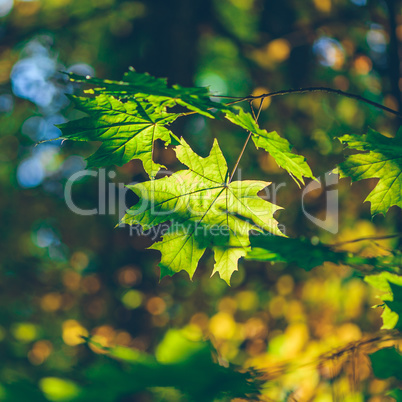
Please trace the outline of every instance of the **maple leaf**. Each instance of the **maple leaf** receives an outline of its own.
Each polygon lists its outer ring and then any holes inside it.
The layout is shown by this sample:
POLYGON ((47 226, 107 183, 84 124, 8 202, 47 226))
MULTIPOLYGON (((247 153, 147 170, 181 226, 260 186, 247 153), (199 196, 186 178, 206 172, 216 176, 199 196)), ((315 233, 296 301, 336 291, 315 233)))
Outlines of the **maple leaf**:
POLYGON ((402 276, 388 272, 382 272, 381 274, 366 276, 364 280, 372 286, 383 293, 380 297, 383 302, 384 302, 382 315, 383 323, 382 329, 391 329, 395 328, 402 331, 402 276))
POLYGON ((288 172, 298 185, 304 184, 303 176, 305 177, 314 179, 314 177, 309 166, 306 161, 306 158, 291 151, 292 146, 286 139, 279 136, 277 132, 268 132, 265 130, 260 128, 251 114, 244 111, 243 109, 235 107, 236 113, 229 110, 225 111, 225 116, 228 120, 252 133, 252 140, 257 148, 261 148, 268 152, 275 160, 278 166, 288 171, 288 172))
POLYGON ((379 178, 378 183, 365 200, 371 202, 371 212, 373 216, 380 213, 385 214, 391 206, 396 205, 402 208, 402 142, 400 138, 390 138, 386 137, 381 134, 370 129, 366 135, 346 135, 339 138, 341 142, 346 144, 348 148, 360 151, 369 151, 367 152, 347 156, 345 161, 339 165, 340 178, 351 177, 352 182, 372 178, 379 178))
POLYGON ((279 207, 264 200, 256 194, 271 183, 260 181, 238 181, 229 183, 227 165, 216 139, 209 156, 205 158, 197 156, 183 139, 176 149, 177 158, 190 169, 179 171, 168 177, 127 187, 140 196, 140 201, 127 212, 122 222, 132 225, 139 224, 146 230, 168 220, 172 223, 160 242, 155 243, 151 248, 159 250, 163 255, 160 263, 161 277, 185 270, 192 277, 199 261, 208 246, 214 251, 215 264, 212 274, 216 272, 229 284, 232 273, 236 271, 239 258, 246 255, 250 248, 249 233, 252 230, 260 231, 265 230, 281 236, 273 215, 279 207))
POLYGON ((78 97, 71 97, 77 109, 85 112, 90 116, 81 119, 58 125, 62 132, 61 138, 80 141, 101 141, 102 145, 88 160, 88 166, 99 167, 115 164, 120 166, 134 159, 141 159, 145 170, 151 178, 164 166, 153 162, 154 140, 161 139, 166 145, 170 143, 172 138, 176 139, 173 133, 165 127, 180 115, 167 112, 163 106, 157 107, 146 101, 130 100, 123 102, 109 95, 100 95, 92 98, 78 97))
POLYGON ((81 76, 71 73, 69 75, 71 81, 79 82, 94 85, 94 92, 112 95, 118 98, 126 98, 145 99, 154 104, 163 104, 166 106, 180 105, 211 118, 215 118, 210 109, 226 109, 228 106, 211 101, 208 89, 203 87, 193 88, 188 88, 177 85, 169 87, 165 78, 157 78, 152 76, 147 73, 138 73, 131 67, 121 81, 106 80, 85 76, 81 76))

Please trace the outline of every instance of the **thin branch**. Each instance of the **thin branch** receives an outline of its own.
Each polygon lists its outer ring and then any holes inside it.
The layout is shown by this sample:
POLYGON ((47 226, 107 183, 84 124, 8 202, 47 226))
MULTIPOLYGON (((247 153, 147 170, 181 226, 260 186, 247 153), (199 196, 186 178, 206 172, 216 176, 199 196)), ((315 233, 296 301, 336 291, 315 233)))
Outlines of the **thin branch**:
MULTIPOLYGON (((249 133, 247 138, 240 153, 233 170, 230 176, 228 184, 229 183, 230 184, 236 171, 242 157, 249 141, 252 135, 251 131, 247 132, 249 133)), ((258 120, 265 98, 261 98, 261 100, 257 114, 256 116, 253 108, 250 100, 250 105, 253 116, 256 122, 258 120)))
POLYGON ((212 94, 208 95, 212 98, 216 98, 231 99, 239 100, 242 99, 243 101, 244 97, 229 96, 221 95, 215 95, 212 94))
POLYGON ((329 244, 330 247, 337 247, 348 244, 353 243, 364 241, 386 240, 389 239, 402 237, 402 233, 396 233, 394 234, 379 236, 366 237, 358 238, 351 240, 337 243, 333 244, 329 244))
MULTIPOLYGON (((377 108, 385 111, 395 115, 402 118, 402 113, 378 103, 358 95, 327 87, 308 87, 306 88, 292 89, 277 91, 255 96, 251 95, 242 98, 238 98, 234 101, 226 104, 228 106, 237 103, 245 101, 249 101, 257 99, 265 99, 263 98, 278 96, 290 94, 299 94, 313 92, 317 92, 332 93, 353 99, 366 103, 377 108)), ((230 99, 236 99, 235 97, 230 97, 230 99)))
POLYGON ((39 141, 35 144, 35 148, 38 145, 52 141, 64 140, 66 139, 62 137, 59 137, 55 138, 47 139, 39 141))
POLYGON ((353 341, 340 348, 334 348, 331 350, 320 354, 306 362, 297 362, 293 359, 279 362, 273 366, 266 366, 260 369, 267 373, 266 378, 267 380, 271 380, 280 376, 294 372, 297 370, 309 368, 313 366, 321 365, 328 362, 333 362, 335 359, 342 358, 354 349, 370 351, 370 348, 380 349, 383 343, 394 341, 395 345, 402 337, 401 333, 395 330, 381 330, 369 338, 361 338, 360 341, 353 341))

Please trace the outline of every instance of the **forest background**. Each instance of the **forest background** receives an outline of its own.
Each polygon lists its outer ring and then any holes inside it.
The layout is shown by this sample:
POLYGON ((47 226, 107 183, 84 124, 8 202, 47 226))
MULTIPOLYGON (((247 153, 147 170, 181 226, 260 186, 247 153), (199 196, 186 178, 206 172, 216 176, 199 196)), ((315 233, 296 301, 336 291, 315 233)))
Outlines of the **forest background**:
MULTIPOLYGON (((215 364, 261 369, 265 400, 330 401, 382 401, 390 381, 373 378, 366 352, 374 352, 375 346, 351 357, 349 346, 376 336, 382 324, 381 310, 370 307, 380 303, 378 292, 361 279, 361 275, 349 267, 326 263, 308 273, 296 264, 242 261, 229 286, 212 272, 212 254, 204 256, 192 282, 184 271, 159 282, 158 252, 145 250, 152 240, 115 226, 121 216, 118 200, 133 206, 135 195, 119 191, 118 183, 143 182, 147 178, 138 160, 77 181, 72 191, 75 204, 90 211, 107 199, 104 213, 81 217, 67 208, 64 190, 68 178, 85 167, 85 158, 97 148, 95 144, 54 141, 35 146, 36 142, 61 136, 55 125, 80 117, 65 94, 77 89, 61 71, 119 80, 129 66, 184 86, 209 86, 212 93, 231 96, 255 95, 292 88, 324 86, 355 93, 399 111, 402 107, 399 52, 402 39, 402 18, 400 1, 332 0, 220 0, 124 1, 102 0, 0 0, 0 179, 1 185, 0 310, 0 394, 4 400, 74 400, 88 381, 88 371, 99 374, 94 400, 116 401, 187 400, 178 390, 163 388, 161 383, 144 380, 147 389, 130 388, 131 379, 120 365, 110 362, 100 346, 123 345, 164 360, 172 349, 184 350, 183 341, 209 339, 215 364), (329 354, 338 348, 347 350, 339 359, 329 354), (82 338, 90 335, 97 344, 88 346, 82 338)), ((307 93, 266 99, 259 121, 261 126, 285 136, 308 161, 316 177, 322 177, 343 159, 341 142, 333 138, 345 134, 366 133, 369 127, 393 137, 401 124, 398 117, 349 98, 323 93, 307 93)), ((387 236, 401 229, 397 208, 371 219, 369 203, 362 203, 377 180, 354 183, 342 178, 337 187, 339 199, 339 224, 336 234, 315 226, 302 211, 302 191, 268 154, 249 147, 240 164, 242 177, 270 181, 278 187, 276 203, 286 209, 274 215, 290 237, 302 236, 334 244, 364 237, 387 236)), ((200 155, 207 155, 216 136, 230 166, 234 166, 246 134, 198 115, 175 123, 175 134, 185 136, 200 155)), ((386 253, 399 239, 347 243, 342 249, 366 256, 386 253)), ((193 372, 205 377, 205 386, 196 391, 201 401, 212 397, 201 394, 213 388, 210 370, 197 371, 197 362, 184 356, 175 357, 188 367, 176 387, 180 389, 193 372)), ((324 219, 326 211, 325 191, 315 191, 303 197, 309 214, 324 219)), ((156 159, 173 170, 178 164, 171 148, 158 147, 156 159)))

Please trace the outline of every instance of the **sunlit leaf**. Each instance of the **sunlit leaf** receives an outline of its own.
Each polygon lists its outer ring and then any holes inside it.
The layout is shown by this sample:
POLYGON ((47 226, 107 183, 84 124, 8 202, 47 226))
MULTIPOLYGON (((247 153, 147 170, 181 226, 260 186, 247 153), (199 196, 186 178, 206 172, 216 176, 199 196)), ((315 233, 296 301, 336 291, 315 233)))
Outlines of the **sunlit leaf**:
POLYGON ((227 110, 226 115, 227 119, 252 133, 252 138, 254 143, 257 148, 261 148, 268 152, 275 160, 278 165, 279 166, 287 171, 296 182, 304 184, 304 180, 303 177, 314 178, 310 168, 306 161, 305 157, 296 154, 291 151, 292 146, 286 139, 279 136, 276 131, 269 132, 259 127, 250 113, 246 113, 242 108, 237 108, 237 113, 227 110))
POLYGON ((72 97, 76 108, 88 114, 88 117, 62 124, 58 126, 62 131, 62 138, 79 141, 101 141, 102 145, 93 155, 88 158, 88 165, 98 167, 106 166, 114 164, 121 166, 133 159, 140 159, 143 163, 145 171, 152 177, 164 166, 153 161, 154 141, 160 138, 167 146, 171 141, 171 137, 175 138, 172 132, 165 127, 177 118, 178 114, 168 113, 163 106, 156 107, 147 101, 131 100, 123 102, 109 95, 100 95, 92 98, 72 97))
POLYGON ((131 67, 121 81, 104 80, 91 77, 85 77, 74 74, 69 74, 70 80, 94 85, 94 89, 95 93, 109 94, 121 99, 128 98, 134 98, 138 100, 147 100, 155 104, 159 104, 163 103, 166 106, 180 105, 211 118, 215 117, 210 109, 222 109, 226 107, 216 102, 210 101, 210 95, 207 88, 188 88, 178 85, 168 86, 166 78, 157 78, 145 73, 138 73, 131 67))
POLYGON ((227 165, 216 139, 208 157, 203 158, 194 153, 187 143, 182 139, 182 144, 176 148, 176 154, 179 160, 189 168, 175 173, 170 177, 129 186, 140 198, 140 202, 128 210, 122 222, 132 225, 140 224, 145 230, 170 220, 172 224, 164 235, 163 240, 154 244, 151 248, 159 250, 162 254, 161 267, 161 277, 185 270, 192 277, 200 259, 209 246, 214 251, 215 261, 213 273, 217 272, 229 284, 232 273, 237 270, 237 263, 240 257, 245 256, 250 249, 249 234, 251 230, 265 230, 275 234, 281 235, 273 216, 278 207, 261 198, 256 194, 271 183, 260 181, 238 181, 229 183, 227 165))
POLYGON ((391 329, 395 328, 401 330, 402 328, 402 276, 383 271, 382 274, 366 276, 364 280, 375 288, 384 293, 380 296, 384 304, 384 310, 382 314, 383 324, 382 329, 391 329))
POLYGON ((351 177, 352 182, 358 181, 363 179, 378 178, 378 183, 365 200, 371 202, 371 212, 373 215, 381 213, 385 215, 391 206, 396 205, 402 208, 402 142, 400 138, 388 138, 373 130, 369 130, 366 135, 346 135, 339 138, 341 142, 346 144, 349 149, 367 152, 347 156, 344 162, 339 165, 339 170, 341 177, 351 177))

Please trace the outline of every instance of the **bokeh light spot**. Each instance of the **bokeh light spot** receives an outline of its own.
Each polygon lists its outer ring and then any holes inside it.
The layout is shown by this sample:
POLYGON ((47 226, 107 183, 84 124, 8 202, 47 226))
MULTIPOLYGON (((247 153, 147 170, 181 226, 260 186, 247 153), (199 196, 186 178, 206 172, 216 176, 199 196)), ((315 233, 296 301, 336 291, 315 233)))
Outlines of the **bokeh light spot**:
POLYGON ((71 290, 78 290, 80 286, 81 282, 81 277, 79 273, 71 271, 68 271, 64 273, 63 278, 63 282, 66 287, 71 290))
POLYGON ((163 313, 166 309, 166 304, 164 300, 162 298, 158 297, 153 297, 148 300, 146 304, 146 308, 150 314, 155 315, 159 315, 163 313))
POLYGON ((293 290, 294 286, 294 282, 293 278, 289 275, 282 275, 278 280, 276 284, 277 289, 279 294, 283 296, 286 295, 290 294, 293 290))
POLYGON ((209 323, 209 329, 212 334, 217 338, 222 339, 231 339, 235 335, 237 327, 232 315, 225 312, 220 312, 212 317, 209 323))
POLYGON ((23 161, 18 167, 17 172, 17 179, 20 186, 24 188, 32 188, 37 186, 42 183, 45 177, 45 172, 40 161, 36 158, 32 157, 23 161))
POLYGON ((316 8, 320 11, 325 13, 329 13, 330 12, 332 7, 332 3, 331 0, 314 0, 314 4, 316 8))
POLYGON ((282 62, 288 59, 290 52, 291 48, 289 43, 286 39, 280 38, 272 41, 268 43, 265 50, 267 58, 276 62, 282 62))
POLYGON ((98 292, 99 291, 101 287, 101 283, 99 279, 96 275, 89 275, 91 276, 87 276, 82 279, 82 287, 85 293, 94 294, 98 292))
POLYGON ((331 67, 336 70, 340 69, 343 65, 345 60, 344 50, 341 44, 336 40, 329 37, 323 36, 314 42, 313 47, 313 51, 318 57, 319 63, 327 67, 331 67))
POLYGON ((128 287, 132 286, 141 282, 142 276, 141 271, 137 268, 134 266, 125 266, 119 270, 117 274, 118 280, 118 281, 121 286, 128 287))
POLYGON ((74 346, 82 343, 86 341, 82 337, 88 337, 88 332, 78 321, 70 319, 65 321, 62 325, 62 336, 63 340, 66 344, 70 346, 74 346))
POLYGON ((13 98, 11 95, 7 94, 2 94, 4 95, 0 95, 0 113, 7 113, 12 111, 13 109, 14 103, 13 98))
POLYGON ((50 401, 70 401, 76 397, 79 393, 79 389, 77 385, 73 382, 69 380, 53 377, 44 377, 39 382, 39 386, 46 396, 50 401))
POLYGON ((3 17, 9 14, 13 7, 14 3, 14 1, 12 0, 0 0, 0 17, 3 17))
POLYGON ((354 61, 353 66, 357 72, 358 74, 362 74, 363 75, 367 74, 371 71, 372 67, 372 63, 370 59, 366 56, 364 55, 359 55, 354 61))
POLYGON ((366 39, 368 44, 373 51, 379 53, 383 53, 386 51, 386 47, 388 40, 385 33, 383 29, 374 25, 367 33, 366 35, 366 39))
MULTIPOLYGON (((269 93, 270 92, 268 88, 264 87, 256 87, 252 93, 252 96, 258 96, 269 93)), ((261 109, 264 110, 268 108, 270 106, 271 102, 271 98, 269 97, 268 97, 264 99, 261 109)), ((254 100, 253 101, 253 105, 255 108, 259 108, 261 103, 261 99, 256 99, 254 100)))
POLYGON ((143 295, 141 292, 134 290, 128 290, 122 297, 122 302, 127 308, 131 309, 135 309, 141 306, 143 299, 143 295))
POLYGON ((46 294, 42 297, 40 303, 42 310, 46 311, 47 312, 52 312, 56 311, 61 308, 62 302, 62 295, 58 293, 54 292, 46 294))
POLYGON ((34 324, 26 322, 22 323, 16 323, 12 325, 11 330, 12 334, 15 338, 21 342, 26 343, 28 343, 32 341, 37 338, 38 334, 38 329, 34 324))
POLYGON ((219 75, 215 73, 210 72, 206 72, 197 77, 196 81, 196 85, 202 87, 208 87, 211 94, 216 94, 223 95, 227 94, 228 87, 224 79, 219 75))
POLYGON ((78 271, 82 271, 83 270, 88 266, 89 262, 89 258, 87 254, 83 252, 79 251, 73 253, 70 259, 70 263, 72 267, 78 271))
POLYGON ((41 340, 34 343, 31 350, 28 353, 28 358, 31 363, 35 365, 39 365, 43 363, 50 355, 52 351, 53 347, 51 342, 46 340, 41 340))

